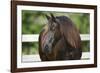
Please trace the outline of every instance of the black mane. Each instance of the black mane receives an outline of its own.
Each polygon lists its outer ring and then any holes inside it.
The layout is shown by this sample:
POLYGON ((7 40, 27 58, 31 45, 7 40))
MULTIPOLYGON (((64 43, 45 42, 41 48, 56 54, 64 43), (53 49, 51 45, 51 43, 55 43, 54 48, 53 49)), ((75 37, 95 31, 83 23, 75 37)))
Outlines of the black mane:
POLYGON ((71 26, 73 24, 72 21, 69 17, 65 16, 56 16, 57 19, 62 23, 66 22, 64 23, 70 23, 71 26), (71 25, 71 23, 72 23, 72 24, 71 25))

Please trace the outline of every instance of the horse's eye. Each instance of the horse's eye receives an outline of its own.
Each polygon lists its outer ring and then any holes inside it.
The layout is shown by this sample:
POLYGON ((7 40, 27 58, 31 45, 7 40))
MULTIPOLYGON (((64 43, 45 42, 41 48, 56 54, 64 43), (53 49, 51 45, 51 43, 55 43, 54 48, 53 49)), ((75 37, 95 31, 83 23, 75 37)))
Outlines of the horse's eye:
POLYGON ((54 29, 56 28, 52 25, 53 26, 50 26, 49 30, 52 31, 56 30, 54 29))
POLYGON ((56 28, 56 23, 53 23, 52 28, 52 30, 55 30, 56 28))

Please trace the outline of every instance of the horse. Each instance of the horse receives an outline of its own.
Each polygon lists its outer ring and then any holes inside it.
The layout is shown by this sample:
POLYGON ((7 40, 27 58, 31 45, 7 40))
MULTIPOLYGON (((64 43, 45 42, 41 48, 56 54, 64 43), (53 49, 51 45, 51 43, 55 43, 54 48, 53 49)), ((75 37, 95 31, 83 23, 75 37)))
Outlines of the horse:
POLYGON ((64 60, 80 60, 82 55, 81 42, 81 40, 80 35, 78 30, 75 26, 71 19, 66 16, 54 16, 51 12, 50 16, 46 15, 45 15, 48 21, 47 24, 40 33, 39 38, 39 51, 40 59, 43 61, 49 61, 64 60))

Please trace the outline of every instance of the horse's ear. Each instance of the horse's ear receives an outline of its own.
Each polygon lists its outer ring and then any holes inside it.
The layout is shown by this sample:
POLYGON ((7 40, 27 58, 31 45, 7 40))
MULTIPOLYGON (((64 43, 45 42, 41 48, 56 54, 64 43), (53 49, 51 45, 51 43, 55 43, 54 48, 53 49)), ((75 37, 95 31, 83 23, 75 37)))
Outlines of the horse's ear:
POLYGON ((45 15, 48 21, 49 19, 51 18, 47 15, 45 15))
POLYGON ((50 13, 52 20, 55 21, 55 16, 51 13, 50 13))

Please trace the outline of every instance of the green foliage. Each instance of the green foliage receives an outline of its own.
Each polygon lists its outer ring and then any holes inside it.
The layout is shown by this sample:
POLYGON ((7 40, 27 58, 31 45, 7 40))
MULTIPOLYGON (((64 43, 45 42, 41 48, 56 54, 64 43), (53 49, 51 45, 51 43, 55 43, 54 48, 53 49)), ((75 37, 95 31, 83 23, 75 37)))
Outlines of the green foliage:
MULTIPOLYGON (((46 23, 47 21, 45 15, 45 14, 49 15, 50 12, 35 11, 29 11, 23 10, 22 13, 22 34, 34 34, 39 33, 42 28, 46 23)), ((65 13, 61 12, 63 13, 59 12, 61 13, 57 12, 51 12, 56 16, 63 16, 61 15, 69 17, 75 24, 75 25, 79 30, 81 34, 84 34, 89 33, 90 28, 89 27, 89 14, 85 13, 65 13)))
POLYGON ((75 14, 71 13, 70 16, 70 17, 72 20, 76 25, 76 26, 79 30, 81 34, 86 34, 90 32, 89 29, 90 31, 89 24, 89 14, 83 13, 79 13, 81 14, 77 13, 75 14))
POLYGON ((26 55, 31 54, 37 54, 38 52, 38 42, 25 42, 23 43, 22 44, 22 54, 28 54, 26 55))
MULTIPOLYGON (((43 27, 47 22, 47 20, 45 16, 45 14, 50 15, 50 13, 52 13, 56 16, 66 16, 70 18, 73 22, 77 28, 79 30, 80 34, 89 34, 90 32, 90 27, 89 29, 90 24, 89 19, 90 21, 89 16, 91 16, 87 13, 74 13, 68 12, 70 13, 66 12, 51 12, 41 11, 23 10, 22 13, 22 34, 39 34, 43 27)), ((28 43, 30 42, 24 42, 26 43, 22 43, 22 53, 25 54, 34 54, 38 53, 38 43, 36 42, 32 42, 28 43)), ((82 42, 82 47, 83 51, 89 51, 89 47, 90 49, 89 45, 89 41, 85 41, 87 42, 82 42)))
POLYGON ((90 50, 90 46, 89 41, 83 41, 82 44, 81 48, 82 46, 82 51, 85 52, 89 52, 90 50))
POLYGON ((42 28, 44 25, 46 21, 46 19, 44 19, 44 13, 40 11, 36 12, 38 11, 22 11, 22 34, 37 34, 38 32, 38 35, 41 29, 42 31, 42 28))

